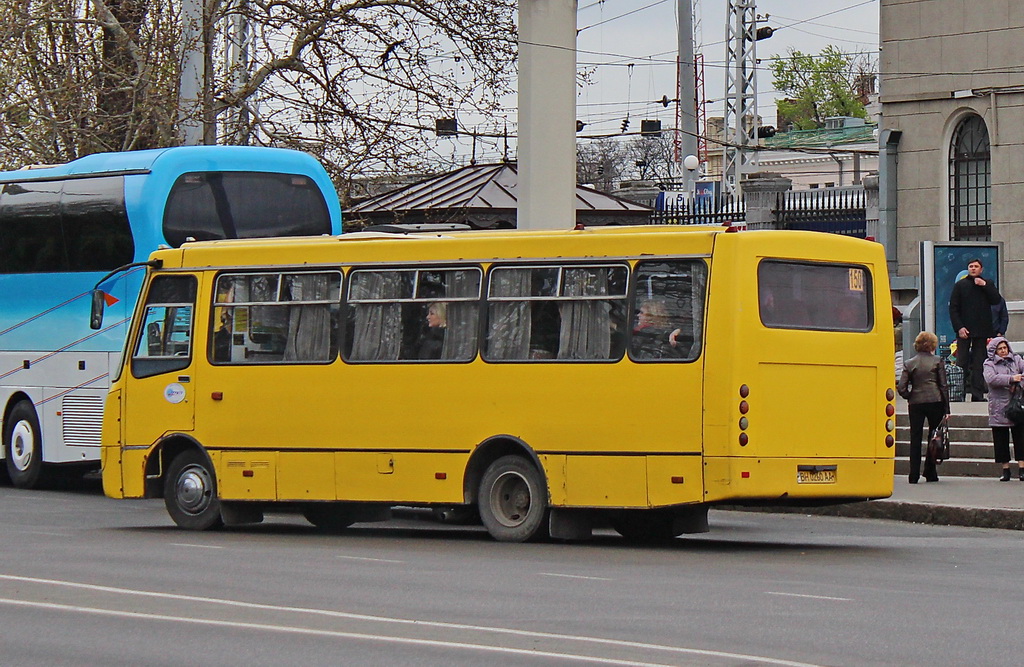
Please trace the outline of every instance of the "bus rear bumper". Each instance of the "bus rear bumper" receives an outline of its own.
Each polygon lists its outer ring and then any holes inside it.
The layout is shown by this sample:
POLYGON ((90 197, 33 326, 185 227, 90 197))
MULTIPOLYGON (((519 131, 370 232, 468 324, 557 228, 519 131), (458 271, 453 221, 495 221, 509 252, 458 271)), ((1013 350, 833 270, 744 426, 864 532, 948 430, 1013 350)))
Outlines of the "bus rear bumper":
POLYGON ((886 498, 892 495, 894 478, 894 461, 892 457, 876 458, 784 458, 706 457, 704 481, 706 502, 713 503, 754 501, 759 504, 804 505, 886 498))

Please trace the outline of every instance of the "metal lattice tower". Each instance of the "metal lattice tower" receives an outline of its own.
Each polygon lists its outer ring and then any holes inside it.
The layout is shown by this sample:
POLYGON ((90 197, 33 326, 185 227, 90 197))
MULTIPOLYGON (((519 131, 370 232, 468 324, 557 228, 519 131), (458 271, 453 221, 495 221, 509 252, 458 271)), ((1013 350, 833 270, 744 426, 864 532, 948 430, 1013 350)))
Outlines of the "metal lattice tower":
POLYGON ((756 36, 755 0, 730 0, 726 31, 726 75, 724 127, 727 145, 724 149, 722 177, 723 191, 733 194, 739 193, 742 174, 749 171, 756 163, 757 128, 758 122, 756 91, 756 56, 755 52, 756 36))

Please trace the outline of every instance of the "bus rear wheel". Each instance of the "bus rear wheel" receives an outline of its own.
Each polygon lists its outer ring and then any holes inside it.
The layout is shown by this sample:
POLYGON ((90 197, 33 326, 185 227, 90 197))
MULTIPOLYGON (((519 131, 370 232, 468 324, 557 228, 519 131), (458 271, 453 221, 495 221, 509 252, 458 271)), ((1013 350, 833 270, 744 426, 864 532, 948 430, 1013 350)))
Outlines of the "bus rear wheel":
POLYGON ((478 504, 481 521, 494 539, 506 542, 522 542, 544 538, 547 534, 547 521, 548 517, 547 496, 543 477, 535 465, 520 456, 510 455, 498 459, 489 466, 483 475, 478 494, 478 504))
POLYGON ((164 492, 165 506, 173 521, 180 527, 191 530, 206 530, 219 527, 223 525, 216 485, 216 478, 211 464, 203 454, 196 450, 188 450, 181 453, 173 459, 164 481, 164 492))
POLYGON ((7 472, 12 483, 16 488, 29 489, 37 488, 43 477, 42 446, 41 431, 37 414, 31 402, 26 399, 15 404, 4 424, 3 439, 7 472))

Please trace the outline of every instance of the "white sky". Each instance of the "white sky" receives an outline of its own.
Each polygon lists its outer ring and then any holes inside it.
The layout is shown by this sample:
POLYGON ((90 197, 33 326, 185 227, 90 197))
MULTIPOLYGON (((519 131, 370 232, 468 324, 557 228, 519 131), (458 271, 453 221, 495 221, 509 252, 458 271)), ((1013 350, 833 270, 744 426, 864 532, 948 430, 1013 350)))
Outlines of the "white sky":
MULTIPOLYGON (((638 131, 641 119, 660 119, 664 128, 675 127, 675 109, 655 102, 663 97, 675 98, 677 35, 676 0, 579 0, 577 19, 577 69, 592 70, 591 83, 577 92, 577 117, 588 124, 580 136, 617 133, 625 116, 630 116, 630 132, 638 131)), ((757 42, 757 56, 762 60, 787 53, 789 48, 815 54, 831 44, 848 53, 867 53, 877 60, 879 0, 757 0, 756 14, 770 16, 766 24, 777 30, 771 38, 757 42)), ((729 0, 700 0, 695 17, 700 27, 700 43, 696 47, 705 59, 705 97, 712 102, 706 108, 707 117, 723 115, 726 16, 729 0)), ((766 63, 758 73, 758 110, 765 123, 775 125, 774 90, 766 63)), ((477 156, 482 162, 501 157, 501 141, 478 143, 477 156)), ((499 131, 504 119, 492 117, 473 129, 483 132, 499 131)), ((438 146, 440 154, 449 151, 465 155, 466 146, 448 145, 447 149, 438 146)), ((506 111, 510 129, 515 123, 514 97, 506 111)), ((467 129, 475 124, 471 118, 461 118, 467 129)))

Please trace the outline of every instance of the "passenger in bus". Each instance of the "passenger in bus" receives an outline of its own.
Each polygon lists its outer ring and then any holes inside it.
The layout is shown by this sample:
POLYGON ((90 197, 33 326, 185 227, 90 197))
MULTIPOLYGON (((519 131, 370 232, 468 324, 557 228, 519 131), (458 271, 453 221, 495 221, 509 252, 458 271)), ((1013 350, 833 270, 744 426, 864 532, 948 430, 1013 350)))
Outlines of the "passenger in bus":
MULTIPOLYGON (((915 356, 905 362, 897 388, 900 396, 907 400, 910 425, 909 482, 916 485, 920 476, 924 421, 928 421, 930 434, 938 427, 943 417, 950 414, 948 384, 943 361, 934 354, 939 340, 934 333, 925 331, 918 334, 914 342, 915 356)), ((938 481, 935 459, 925 456, 924 475, 928 482, 938 481)))
POLYGON ((670 334, 673 332, 669 322, 668 307, 663 299, 648 299, 643 301, 639 307, 631 341, 631 353, 635 358, 644 359, 678 358, 682 356, 680 348, 670 344, 670 334))
POLYGON ((231 360, 231 351, 232 335, 231 331, 232 317, 229 311, 225 309, 220 318, 221 325, 214 334, 213 339, 214 354, 212 359, 216 362, 226 362, 231 360))
POLYGON ((427 327, 420 341, 416 357, 421 360, 440 359, 442 354, 447 323, 447 304, 443 302, 433 302, 428 307, 426 318, 427 327))

